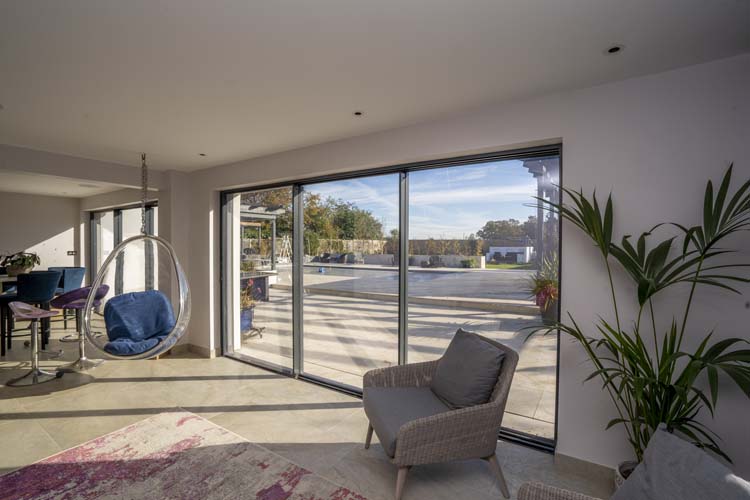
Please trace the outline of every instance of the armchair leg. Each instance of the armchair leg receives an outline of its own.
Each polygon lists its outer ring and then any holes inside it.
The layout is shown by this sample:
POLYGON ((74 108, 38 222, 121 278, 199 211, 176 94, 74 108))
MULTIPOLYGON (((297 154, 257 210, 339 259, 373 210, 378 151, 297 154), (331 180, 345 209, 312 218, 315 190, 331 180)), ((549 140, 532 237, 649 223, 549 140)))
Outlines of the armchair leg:
POLYGON ((365 449, 369 449, 370 448, 373 432, 373 428, 371 424, 368 424, 367 437, 366 435, 365 449))
POLYGON ((489 462, 492 472, 496 475, 499 482, 502 493, 505 498, 510 498, 510 494, 500 465, 495 454, 485 459, 489 462))
POLYGON ((395 496, 395 500, 401 500, 406 479, 408 471, 409 471, 410 467, 406 466, 402 466, 404 467, 399 467, 398 472, 396 488, 395 496))

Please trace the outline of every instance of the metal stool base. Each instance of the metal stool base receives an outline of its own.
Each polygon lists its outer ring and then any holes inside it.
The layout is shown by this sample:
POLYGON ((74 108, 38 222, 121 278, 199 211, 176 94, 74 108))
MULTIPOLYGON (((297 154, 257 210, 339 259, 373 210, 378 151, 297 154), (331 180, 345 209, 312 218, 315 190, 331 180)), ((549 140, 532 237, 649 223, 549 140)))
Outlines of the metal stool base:
POLYGON ((46 371, 38 368, 30 370, 26 375, 13 379, 6 383, 7 386, 16 387, 30 386, 54 380, 63 376, 63 372, 58 371, 52 372, 46 371))
POLYGON ((59 342, 79 342, 79 335, 77 334, 69 334, 59 339, 59 342))
POLYGON ((57 370, 64 373, 77 373, 84 372, 97 367, 101 365, 105 360, 92 360, 84 357, 68 365, 65 365, 57 370))

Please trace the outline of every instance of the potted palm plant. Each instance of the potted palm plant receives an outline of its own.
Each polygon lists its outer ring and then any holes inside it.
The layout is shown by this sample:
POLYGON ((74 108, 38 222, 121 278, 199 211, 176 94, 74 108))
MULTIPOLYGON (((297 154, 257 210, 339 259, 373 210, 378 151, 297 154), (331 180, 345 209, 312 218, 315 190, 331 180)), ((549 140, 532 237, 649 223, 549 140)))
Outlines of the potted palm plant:
POLYGON ((540 310, 544 325, 552 325, 556 323, 559 297, 558 280, 558 262, 557 255, 553 254, 548 257, 543 258, 541 267, 529 280, 528 287, 530 294, 530 298, 533 298, 540 310))
POLYGON ((1 266, 6 268, 8 275, 12 277, 29 272, 33 269, 35 265, 39 265, 41 261, 37 254, 28 252, 17 252, 17 253, 6 256, 0 264, 1 266))
POLYGON ((609 293, 612 303, 612 320, 601 317, 591 327, 579 324, 570 312, 565 320, 535 331, 544 333, 563 332, 577 341, 585 351, 594 368, 586 380, 598 378, 618 414, 605 427, 623 426, 637 462, 642 460, 644 450, 657 427, 663 422, 670 431, 680 433, 696 445, 731 461, 719 444, 720 438, 705 423, 705 416, 713 416, 720 393, 719 379, 722 374, 732 381, 750 398, 750 351, 747 340, 740 338, 714 339, 714 332, 700 332, 690 326, 690 314, 699 292, 710 287, 740 294, 735 284, 750 282, 741 272, 750 267, 750 263, 731 261, 738 254, 727 246, 733 236, 750 228, 750 179, 730 193, 732 170, 730 165, 717 189, 710 180, 706 185, 701 223, 691 226, 675 223, 660 224, 634 238, 629 235, 622 236, 618 244, 613 238, 614 209, 611 193, 602 210, 595 193, 588 197, 581 192, 562 188, 572 203, 568 204, 538 200, 545 208, 558 214, 589 237, 598 250, 609 279, 609 293), (635 317, 625 319, 618 303, 618 291, 612 278, 612 265, 620 266, 633 283, 638 306, 635 317), (662 321, 653 297, 668 290, 675 294, 684 290, 684 303, 679 315, 662 321), (671 229, 670 233, 651 243, 659 234, 671 229))

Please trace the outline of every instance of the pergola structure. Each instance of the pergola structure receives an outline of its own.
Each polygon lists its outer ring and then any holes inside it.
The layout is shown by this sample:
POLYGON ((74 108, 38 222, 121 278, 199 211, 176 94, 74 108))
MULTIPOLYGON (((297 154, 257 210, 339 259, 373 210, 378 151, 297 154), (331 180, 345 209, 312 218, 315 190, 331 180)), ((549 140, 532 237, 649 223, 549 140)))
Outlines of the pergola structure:
MULTIPOLYGON (((537 182, 537 197, 549 200, 557 200, 559 196, 559 178, 560 172, 559 157, 552 157, 548 158, 523 160, 523 164, 534 177, 537 182)), ((535 242, 535 251, 537 264, 541 265, 544 254, 544 234, 543 230, 544 210, 541 204, 537 203, 537 222, 535 242)))
POLYGON ((240 228, 257 228, 259 250, 261 247, 260 243, 262 239, 262 226, 263 222, 270 222, 271 226, 271 269, 276 270, 276 220, 279 216, 284 214, 284 208, 273 209, 263 206, 259 206, 241 205, 240 216, 240 228))

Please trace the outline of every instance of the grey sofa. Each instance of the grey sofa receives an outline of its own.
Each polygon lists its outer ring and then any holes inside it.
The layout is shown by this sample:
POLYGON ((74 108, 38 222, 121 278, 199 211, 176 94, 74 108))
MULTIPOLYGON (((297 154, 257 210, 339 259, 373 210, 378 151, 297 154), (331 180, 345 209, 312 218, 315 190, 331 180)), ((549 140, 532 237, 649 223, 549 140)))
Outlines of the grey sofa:
POLYGON ((432 393, 430 387, 442 358, 435 361, 377 369, 366 373, 364 377, 364 407, 369 420, 365 448, 369 448, 373 432, 377 434, 383 448, 390 458, 391 462, 398 467, 398 473, 395 498, 400 500, 409 468, 416 465, 477 458, 486 460, 498 480, 503 494, 506 498, 510 496, 502 471, 495 454, 499 432, 512 380, 518 360, 517 353, 505 345, 477 336, 503 351, 504 357, 488 402, 458 409, 451 408, 432 393))
MULTIPOLYGON (((644 453, 643 460, 624 483, 611 498, 611 500, 741 500, 750 500, 750 483, 734 475, 727 467, 699 448, 671 433, 662 425, 652 436, 644 453)), ((598 500, 591 497, 538 483, 527 483, 522 485, 518 493, 518 500, 598 500)))

